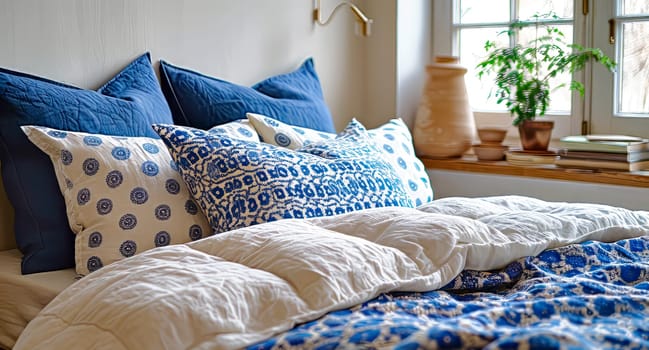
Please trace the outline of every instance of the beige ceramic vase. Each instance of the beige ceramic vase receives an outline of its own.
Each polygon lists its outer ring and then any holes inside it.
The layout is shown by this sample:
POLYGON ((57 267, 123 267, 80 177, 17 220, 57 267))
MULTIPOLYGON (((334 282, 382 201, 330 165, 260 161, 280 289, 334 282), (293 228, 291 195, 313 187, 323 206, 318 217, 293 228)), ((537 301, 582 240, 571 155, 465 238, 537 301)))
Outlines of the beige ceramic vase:
POLYGON ((427 78, 416 116, 413 134, 415 150, 418 156, 433 158, 447 158, 458 157, 471 148, 475 133, 475 123, 473 114, 470 106, 464 78, 467 69, 460 65, 457 57, 437 56, 434 62, 426 67, 427 78))

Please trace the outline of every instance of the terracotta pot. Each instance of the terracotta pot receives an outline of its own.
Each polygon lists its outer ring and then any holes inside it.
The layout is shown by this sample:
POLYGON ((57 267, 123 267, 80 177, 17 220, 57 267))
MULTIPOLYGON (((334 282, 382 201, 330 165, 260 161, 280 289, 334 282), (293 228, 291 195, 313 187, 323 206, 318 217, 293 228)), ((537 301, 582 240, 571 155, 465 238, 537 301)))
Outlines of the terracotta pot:
POLYGON ((505 159, 505 153, 508 149, 508 146, 497 144, 479 144, 473 146, 474 152, 479 160, 501 160, 505 159))
POLYGON ((489 144, 500 145, 505 138, 507 133, 507 129, 501 128, 477 128, 478 137, 482 144, 489 144))
POLYGON ((475 133, 475 126, 474 117, 470 106, 464 78, 467 69, 460 65, 457 57, 437 56, 434 62, 426 67, 427 77, 422 96, 416 115, 413 133, 414 144, 417 155, 432 158, 447 158, 458 157, 471 148, 475 133))
POLYGON ((549 144, 554 123, 553 121, 546 121, 526 120, 518 125, 521 142, 523 150, 530 151, 547 151, 549 144))

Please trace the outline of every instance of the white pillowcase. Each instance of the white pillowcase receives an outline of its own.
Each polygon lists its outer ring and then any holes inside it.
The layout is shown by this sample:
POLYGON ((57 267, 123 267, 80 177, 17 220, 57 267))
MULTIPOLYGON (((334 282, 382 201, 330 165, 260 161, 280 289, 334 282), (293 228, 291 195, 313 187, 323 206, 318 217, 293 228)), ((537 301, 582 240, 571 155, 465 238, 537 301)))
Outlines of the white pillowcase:
POLYGON ((324 132, 302 127, 294 126, 284 123, 272 118, 260 114, 250 113, 246 113, 248 120, 254 128, 261 138, 261 141, 270 144, 295 150, 300 148, 309 143, 332 139, 336 138, 336 134, 324 132))
MULTIPOLYGON (((383 153, 386 161, 390 163, 400 177, 413 203, 417 206, 433 201, 433 192, 428 175, 422 162, 416 157, 410 131, 401 118, 396 118, 377 128, 368 131, 372 140, 383 153)), ((297 149, 314 142, 335 138, 336 134, 326 133, 302 127, 292 126, 263 115, 251 113, 247 113, 247 118, 260 136, 262 141, 271 144, 292 149, 297 149)))
POLYGON ((75 234, 75 261, 77 273, 84 275, 111 263, 156 247, 182 243, 202 238, 212 233, 208 222, 191 197, 166 147, 160 139, 141 137, 122 137, 64 131, 42 127, 22 126, 23 130, 30 140, 51 158, 60 188, 65 200, 70 227, 75 234))
POLYGON ((255 129, 247 119, 240 119, 213 127, 207 131, 211 134, 225 135, 229 137, 241 140, 259 143, 261 141, 258 134, 255 129))

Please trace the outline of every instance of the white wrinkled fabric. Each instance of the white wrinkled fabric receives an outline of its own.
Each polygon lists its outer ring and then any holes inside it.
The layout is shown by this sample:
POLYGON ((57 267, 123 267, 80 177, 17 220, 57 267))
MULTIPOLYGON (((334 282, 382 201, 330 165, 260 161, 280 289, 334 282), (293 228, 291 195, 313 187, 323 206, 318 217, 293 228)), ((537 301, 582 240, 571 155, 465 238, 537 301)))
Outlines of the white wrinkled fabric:
POLYGON ((107 266, 75 283, 54 299, 28 326, 17 342, 15 349, 202 349, 237 348, 251 344, 337 309, 349 307, 388 291, 423 291, 441 288, 465 268, 483 270, 499 268, 520 257, 538 254, 545 249, 592 239, 612 241, 649 234, 649 212, 635 212, 601 205, 550 203, 523 197, 508 196, 479 199, 453 198, 437 200, 417 209, 401 208, 381 208, 310 220, 285 220, 232 231, 187 244, 155 249, 107 266))

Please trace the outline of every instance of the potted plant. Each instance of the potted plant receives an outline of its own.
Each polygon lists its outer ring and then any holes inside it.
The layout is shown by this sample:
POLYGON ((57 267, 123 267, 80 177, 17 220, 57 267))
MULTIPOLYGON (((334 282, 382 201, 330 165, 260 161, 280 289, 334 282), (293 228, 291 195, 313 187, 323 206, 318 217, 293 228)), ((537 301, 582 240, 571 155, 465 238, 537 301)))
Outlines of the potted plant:
MULTIPOLYGON (((551 85, 551 79, 565 73, 573 73, 583 70, 588 62, 592 60, 600 63, 610 70, 614 70, 616 63, 599 49, 583 47, 579 45, 566 43, 564 34, 545 19, 558 19, 554 14, 535 15, 532 21, 517 21, 510 25, 509 29, 500 34, 514 35, 516 31, 526 27, 534 26, 535 32, 533 39, 526 43, 519 43, 511 47, 498 47, 494 41, 485 42, 486 58, 477 65, 478 77, 495 74, 495 89, 491 95, 496 97, 497 104, 504 104, 512 116, 514 126, 518 126, 523 150, 547 150, 553 126, 553 121, 539 121, 535 118, 544 115, 550 102, 550 92, 569 84, 551 85)), ((569 89, 578 91, 583 98, 585 88, 582 83, 571 78, 569 89)))

